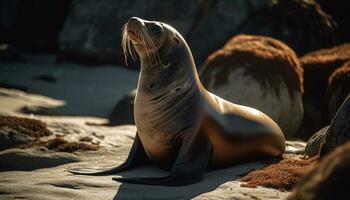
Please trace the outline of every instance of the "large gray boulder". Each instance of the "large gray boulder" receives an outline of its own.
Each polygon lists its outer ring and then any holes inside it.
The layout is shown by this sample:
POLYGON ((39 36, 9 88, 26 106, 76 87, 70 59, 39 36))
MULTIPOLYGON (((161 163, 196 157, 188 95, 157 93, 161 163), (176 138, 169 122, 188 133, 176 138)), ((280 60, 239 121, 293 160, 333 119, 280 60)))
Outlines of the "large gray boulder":
POLYGON ((200 65, 206 60, 207 56, 219 48, 221 48, 235 33, 236 35, 239 28, 248 18, 250 14, 268 5, 271 0, 236 0, 224 1, 206 0, 199 9, 198 16, 186 37, 195 59, 198 64, 200 65))
POLYGON ((206 89, 215 94, 231 102, 255 108, 263 112, 273 119, 281 128, 287 138, 292 138, 296 133, 299 127, 303 117, 302 95, 303 91, 302 79, 303 73, 299 60, 293 50, 283 43, 272 38, 259 36, 245 35, 238 35, 227 42, 224 47, 210 55, 204 64, 200 74, 201 80, 206 89))
POLYGON ((73 0, 70 9, 69 14, 62 31, 60 35, 60 47, 61 53, 60 58, 64 60, 69 60, 80 61, 91 64, 98 63, 111 63, 124 64, 124 58, 120 44, 121 36, 121 29, 130 17, 135 16, 151 20, 161 20, 175 26, 181 33, 186 33, 189 29, 194 18, 198 7, 198 1, 192 1, 182 0, 160 1, 130 0, 73 0))
POLYGON ((250 13, 267 4, 270 0, 259 0, 261 1, 247 0, 215 1, 211 0, 198 1, 178 0, 155 0, 151 1, 139 0, 76 0, 72 0, 69 13, 63 29, 60 35, 59 47, 61 52, 59 56, 60 60, 70 60, 84 62, 90 64, 113 63, 124 64, 124 57, 120 45, 120 36, 121 28, 131 16, 135 16, 150 20, 163 21, 175 27, 188 41, 197 62, 202 63, 209 54, 221 46, 230 38, 237 28, 246 20, 250 13))

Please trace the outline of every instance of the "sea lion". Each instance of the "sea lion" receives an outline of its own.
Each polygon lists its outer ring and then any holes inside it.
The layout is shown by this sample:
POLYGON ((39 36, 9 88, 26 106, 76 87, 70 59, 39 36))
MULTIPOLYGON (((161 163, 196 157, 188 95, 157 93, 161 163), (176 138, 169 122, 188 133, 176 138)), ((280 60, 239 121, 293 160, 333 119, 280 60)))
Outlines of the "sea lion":
POLYGON ((285 139, 282 131, 273 120, 261 112, 255 109, 231 103, 207 91, 201 84, 191 52, 185 40, 174 28, 164 23, 132 17, 126 24, 123 31, 122 45, 126 56, 131 55, 134 59, 137 54, 141 62, 141 67, 134 107, 134 111, 137 133, 129 155, 125 163, 113 168, 96 171, 85 171, 80 169, 68 170, 75 174, 98 175, 115 173, 148 164, 153 164, 171 171, 167 177, 120 178, 113 178, 113 180, 141 184, 172 186, 186 185, 195 183, 201 180, 206 170, 227 167, 236 163, 269 157, 277 157, 282 155, 285 149, 285 139))

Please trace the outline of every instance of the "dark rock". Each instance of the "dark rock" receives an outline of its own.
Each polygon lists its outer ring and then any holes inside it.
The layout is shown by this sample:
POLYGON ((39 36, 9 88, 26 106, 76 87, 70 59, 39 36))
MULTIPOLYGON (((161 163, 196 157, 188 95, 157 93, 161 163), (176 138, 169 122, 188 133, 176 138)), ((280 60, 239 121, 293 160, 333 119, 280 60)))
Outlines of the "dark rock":
POLYGON ((234 32, 251 13, 265 5, 272 0, 262 0, 260 1, 248 0, 217 1, 211 0, 195 1, 179 0, 159 1, 161 0, 146 2, 142 0, 121 0, 117 1, 107 0, 100 1, 94 0, 73 0, 67 21, 60 36, 60 50, 61 48, 60 60, 72 60, 90 64, 113 63, 124 65, 124 59, 120 45, 120 33, 122 27, 130 17, 135 16, 150 20, 162 21, 175 27, 188 41, 194 55, 195 59, 200 65, 210 53, 221 46, 231 37, 234 32))
POLYGON ((38 120, 32 119, 24 118, 9 116, 0 116, 0 150, 22 146, 31 146, 36 143, 39 138, 52 135, 53 133, 47 129, 46 124, 38 120))
POLYGON ((320 148, 321 146, 324 141, 325 136, 327 131, 329 127, 330 126, 327 126, 325 127, 316 133, 309 139, 305 148, 305 153, 310 157, 311 157, 315 156, 319 154, 320 148))
POLYGON ((290 200, 319 200, 342 199, 347 199, 349 193, 348 184, 347 184, 350 178, 350 144, 349 142, 337 148, 331 153, 321 160, 319 164, 304 178, 295 186, 291 194, 287 199, 290 200))
POLYGON ((67 14, 70 3, 70 0, 54 0, 50 1, 42 0, 2 0, 0 3, 0 43, 7 43, 15 46, 15 47, 33 52, 56 52, 58 48, 58 36, 60 32, 67 14))
POLYGON ((69 163, 76 162, 80 161, 80 159, 72 154, 59 152, 54 152, 50 151, 45 148, 41 147, 34 147, 36 148, 24 149, 11 149, 0 152, 0 171, 30 171, 38 169, 45 168, 53 167, 69 163))
POLYGON ((37 106, 24 106, 19 109, 19 111, 22 113, 28 114, 43 115, 57 115, 55 116, 63 115, 63 114, 55 110, 56 109, 51 107, 37 106))
POLYGON ((48 130, 45 123, 39 120, 33 119, 25 118, 10 116, 0 116, 0 127, 3 128, 9 127, 11 129, 9 130, 14 130, 16 131, 34 138, 38 138, 46 136, 49 136, 53 134, 50 130, 48 130))
POLYGON ((0 151, 18 146, 19 145, 27 144, 31 144, 33 142, 33 138, 27 135, 19 133, 18 131, 14 130, 9 127, 0 127, 0 151))
POLYGON ((57 81, 57 80, 53 75, 49 74, 44 74, 42 75, 38 75, 31 78, 34 80, 41 81, 49 83, 56 83, 57 81))
POLYGON ((17 49, 10 45, 5 43, 3 44, 2 45, 0 41, 0 62, 26 62, 27 60, 23 54, 23 53, 17 50, 17 49))
POLYGON ((238 28, 246 21, 251 13, 268 5, 271 0, 234 0, 226 1, 204 0, 202 4, 200 5, 198 14, 189 31, 186 36, 188 42, 193 54, 198 68, 206 60, 207 56, 225 44, 225 42, 231 38, 233 34, 237 33, 238 28))
POLYGON ((201 79, 205 87, 210 91, 225 99, 235 103, 255 108, 264 112, 277 122, 284 132, 287 137, 293 136, 298 129, 303 116, 302 97, 303 90, 302 83, 302 76, 303 72, 296 54, 285 44, 272 38, 257 36, 239 35, 228 41, 224 47, 210 55, 204 64, 201 73, 201 79))
POLYGON ((333 150, 337 147, 349 141, 350 137, 350 95, 348 95, 348 96, 343 103, 337 112, 330 125, 325 137, 325 140, 321 148, 320 155, 321 156, 323 156, 327 154, 333 150))
POLYGON ((303 0, 276 0, 269 6, 267 8, 261 9, 251 15, 243 26, 240 32, 246 34, 269 36, 284 42, 294 50, 298 55, 302 55, 308 52, 319 49, 333 46, 336 42, 336 23, 331 17, 322 10, 318 3, 317 3, 312 0, 307 1, 303 0))
POLYGON ((301 128, 299 132, 301 137, 305 139, 310 137, 312 133, 314 133, 330 123, 327 101, 325 100, 326 90, 330 76, 336 69, 341 67, 344 63, 350 60, 350 44, 344 44, 342 45, 328 49, 324 49, 309 53, 301 58, 300 60, 304 69, 304 98, 303 96, 304 112, 305 112, 303 122, 301 128))
POLYGON ((125 124, 135 124, 134 117, 134 102, 136 94, 136 90, 137 89, 133 90, 128 94, 121 99, 114 108, 112 112, 108 118, 109 120, 109 125, 113 126, 125 124))
POLYGON ((32 91, 25 86, 10 84, 6 82, 0 82, 0 87, 9 89, 13 89, 29 93, 32 92, 32 91))
POLYGON ((342 0, 317 0, 321 6, 323 10, 331 15, 337 23, 339 28, 339 34, 342 42, 349 42, 350 40, 350 22, 348 19, 349 12, 350 8, 350 4, 346 1, 342 0))
POLYGON ((330 119, 333 118, 342 103, 350 92, 350 61, 344 64, 344 65, 333 72, 329 79, 329 81, 326 93, 328 105, 329 117, 330 119))
POLYGON ((11 36, 15 21, 17 12, 20 2, 19 0, 3 0, 1 1, 0 2, 0 44, 6 43, 6 42, 10 41, 11 36))
POLYGON ((198 1, 179 0, 163 1, 123 0, 83 0, 73 0, 71 6, 68 18, 60 35, 60 46, 61 54, 60 56, 62 60, 73 60, 91 64, 98 63, 116 63, 124 66, 124 58, 121 47, 121 28, 127 22, 130 17, 135 16, 150 20, 161 20, 174 26, 182 33, 186 33, 190 27, 198 8, 198 1))
POLYGON ((288 154, 303 155, 305 154, 305 147, 306 143, 302 141, 293 140, 289 140, 287 141, 286 142, 286 146, 284 154, 288 154))

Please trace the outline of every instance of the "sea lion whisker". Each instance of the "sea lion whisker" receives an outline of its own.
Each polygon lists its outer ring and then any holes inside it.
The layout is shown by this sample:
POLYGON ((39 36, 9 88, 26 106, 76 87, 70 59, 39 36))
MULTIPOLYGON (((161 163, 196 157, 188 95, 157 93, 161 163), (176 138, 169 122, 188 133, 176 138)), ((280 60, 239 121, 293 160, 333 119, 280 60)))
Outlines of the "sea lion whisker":
POLYGON ((149 57, 153 58, 149 61, 152 63, 156 63, 157 61, 155 56, 153 52, 155 50, 155 46, 152 41, 151 38, 145 30, 143 35, 144 35, 145 42, 147 45, 147 54, 151 56, 149 57))
POLYGON ((155 62, 157 62, 154 64, 161 65, 160 57, 158 53, 157 49, 152 38, 149 36, 149 40, 153 48, 152 54, 153 54, 155 58, 155 62))
POLYGON ((142 32, 142 38, 146 49, 146 53, 149 59, 149 63, 150 61, 152 64, 152 60, 155 58, 153 58, 151 53, 150 55, 151 49, 150 51, 151 47, 151 46, 149 42, 149 36, 147 32, 143 29, 141 30, 142 32))
POLYGON ((142 30, 143 34, 142 33, 144 41, 144 42, 146 46, 146 49, 147 55, 151 58, 153 59, 151 59, 150 60, 151 63, 154 58, 152 56, 152 54, 150 54, 151 50, 151 48, 152 48, 150 43, 149 41, 149 37, 148 33, 144 30, 142 30))
POLYGON ((132 59, 135 61, 135 58, 133 46, 129 38, 127 43, 128 49, 128 51, 132 59))
POLYGON ((127 27, 128 23, 127 23, 123 26, 122 31, 122 44, 123 52, 125 60, 126 65, 127 67, 128 63, 127 61, 129 56, 130 56, 135 60, 130 50, 131 48, 131 42, 128 36, 127 31, 127 27))
POLYGON ((125 23, 122 28, 122 40, 121 44, 123 51, 125 62, 126 66, 128 65, 127 60, 128 56, 127 45, 128 36, 127 35, 126 28, 128 23, 125 23))
MULTIPOLYGON (((140 37, 145 49, 146 49, 146 53, 148 60, 150 60, 149 56, 147 52, 147 47, 148 49, 144 36, 144 32, 142 28, 140 30, 141 32, 140 37)), ((138 27, 140 26, 138 25, 137 25, 138 27)))
POLYGON ((143 39, 144 45, 146 50, 146 54, 150 63, 152 63, 152 57, 149 52, 149 45, 145 39, 143 39))
POLYGON ((154 58, 155 63, 156 65, 160 65, 160 60, 159 55, 155 46, 154 42, 151 40, 150 39, 150 43, 152 47, 153 51, 151 52, 154 58))
POLYGON ((132 43, 129 37, 128 38, 127 42, 128 50, 128 51, 132 59, 135 61, 135 57, 134 53, 133 49, 134 51, 132 44, 132 43))
POLYGON ((161 63, 159 55, 156 47, 152 38, 147 34, 147 38, 152 48, 152 53, 151 51, 153 58, 154 56, 155 62, 156 65, 161 65, 161 63))
POLYGON ((152 63, 152 56, 151 58, 149 47, 150 49, 149 44, 146 38, 147 34, 142 28, 142 32, 141 36, 142 34, 142 39, 146 50, 146 54, 150 63, 152 63))

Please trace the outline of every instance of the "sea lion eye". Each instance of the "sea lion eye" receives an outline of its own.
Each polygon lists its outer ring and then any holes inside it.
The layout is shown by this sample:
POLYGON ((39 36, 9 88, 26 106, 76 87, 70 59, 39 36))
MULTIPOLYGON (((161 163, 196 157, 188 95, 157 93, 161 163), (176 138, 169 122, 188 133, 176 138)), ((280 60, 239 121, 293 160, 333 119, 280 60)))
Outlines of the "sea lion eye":
POLYGON ((162 30, 161 26, 160 26, 156 24, 152 24, 149 28, 153 34, 160 35, 162 31, 162 30))
POLYGON ((179 45, 181 45, 181 41, 178 36, 174 33, 174 41, 179 45))

